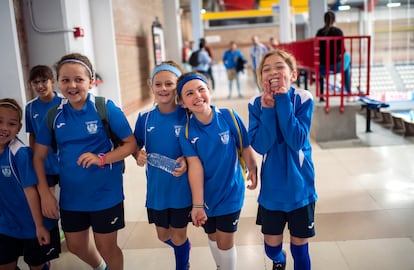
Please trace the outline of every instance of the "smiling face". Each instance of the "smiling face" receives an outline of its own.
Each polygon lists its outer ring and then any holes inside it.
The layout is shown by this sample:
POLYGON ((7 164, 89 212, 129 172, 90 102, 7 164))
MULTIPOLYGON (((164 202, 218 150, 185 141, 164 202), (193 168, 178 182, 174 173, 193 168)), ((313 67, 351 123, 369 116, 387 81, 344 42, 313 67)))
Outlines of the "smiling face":
POLYGON ((177 76, 173 73, 169 71, 159 71, 154 77, 151 86, 153 92, 155 97, 156 102, 160 105, 170 105, 175 104, 177 81, 177 76))
POLYGON ((54 82, 52 78, 42 77, 39 76, 34 79, 30 82, 30 85, 33 91, 38 95, 41 100, 46 101, 52 100, 54 95, 53 88, 53 84, 54 82))
POLYGON ((282 87, 282 86, 289 90, 292 82, 296 81, 297 77, 297 73, 295 63, 289 58, 283 57, 277 53, 271 53, 266 55, 261 64, 259 68, 260 71, 259 76, 259 81, 263 89, 267 89, 270 85, 275 86, 282 87))
POLYGON ((12 139, 16 137, 22 126, 20 116, 18 111, 14 108, 13 107, 0 105, 0 153, 2 153, 6 146, 12 139))
POLYGON ((58 86, 62 94, 66 97, 73 108, 79 110, 83 107, 86 101, 89 89, 93 88, 92 87, 92 80, 87 69, 83 65, 76 63, 69 62, 65 63, 60 67, 58 77, 58 86))
POLYGON ((211 109, 210 105, 211 101, 210 91, 206 83, 198 79, 194 79, 189 81, 184 84, 181 91, 181 95, 182 107, 187 108, 196 115, 199 114, 210 114, 211 109))

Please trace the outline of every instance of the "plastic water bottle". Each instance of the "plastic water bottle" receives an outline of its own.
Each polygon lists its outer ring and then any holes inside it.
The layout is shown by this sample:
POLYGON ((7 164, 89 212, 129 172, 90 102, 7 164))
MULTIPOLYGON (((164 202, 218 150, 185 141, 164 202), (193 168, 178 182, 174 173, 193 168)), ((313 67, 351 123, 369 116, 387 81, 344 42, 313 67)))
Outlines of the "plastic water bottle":
POLYGON ((411 122, 414 122, 414 110, 410 110, 409 114, 409 118, 411 122))
POLYGON ((152 166, 160 169, 168 173, 173 174, 173 173, 175 169, 180 167, 181 165, 182 164, 176 162, 175 160, 163 155, 156 153, 148 153, 147 156, 147 163, 152 166))

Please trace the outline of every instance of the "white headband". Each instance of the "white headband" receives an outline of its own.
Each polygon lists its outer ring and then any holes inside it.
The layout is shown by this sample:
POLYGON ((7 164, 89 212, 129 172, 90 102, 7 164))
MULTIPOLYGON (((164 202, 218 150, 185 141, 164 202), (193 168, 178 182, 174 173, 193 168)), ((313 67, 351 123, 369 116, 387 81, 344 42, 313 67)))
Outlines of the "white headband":
POLYGON ((90 78, 93 78, 94 77, 92 72, 91 70, 83 61, 75 59, 65 59, 67 60, 63 60, 60 64, 62 65, 66 63, 76 63, 80 64, 86 68, 90 76, 90 78))

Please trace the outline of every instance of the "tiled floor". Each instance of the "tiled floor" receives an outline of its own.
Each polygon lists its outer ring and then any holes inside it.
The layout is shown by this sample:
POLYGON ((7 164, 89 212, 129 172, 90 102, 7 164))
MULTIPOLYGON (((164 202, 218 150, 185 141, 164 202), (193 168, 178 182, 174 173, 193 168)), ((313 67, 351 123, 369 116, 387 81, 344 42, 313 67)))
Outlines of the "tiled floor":
MULTIPOLYGON (((372 124, 372 133, 364 133, 364 117, 357 114, 358 140, 326 143, 321 146, 313 141, 313 156, 316 169, 316 181, 319 198, 316 209, 316 227, 317 235, 311 240, 310 249, 313 269, 324 270, 364 270, 368 269, 385 270, 414 270, 414 140, 396 135, 376 124, 372 124)), ((144 169, 136 166, 132 158, 128 158, 125 179, 125 207, 127 227, 119 233, 119 243, 123 249, 125 260, 125 269, 166 270, 175 269, 172 249, 158 241, 153 226, 148 224, 144 204, 146 183, 144 169)), ((246 192, 245 202, 236 239, 238 254, 238 270, 264 269, 271 269, 271 264, 264 254, 263 247, 263 239, 259 228, 255 224, 257 190, 246 192)), ((255 94, 256 89, 246 75, 242 76, 243 93, 246 98, 227 100, 227 82, 224 72, 218 72, 216 78, 218 87, 213 94, 214 104, 223 107, 233 107, 247 120, 247 99, 255 94)), ((191 269, 198 270, 215 269, 205 235, 201 230, 189 225, 189 237, 192 243, 191 258, 191 269)), ((54 269, 91 269, 70 254, 65 252, 54 263, 54 269)), ((288 234, 286 234, 284 249, 288 252, 287 270, 293 270, 293 263, 289 252, 288 234)), ((131 124, 135 122, 136 114, 130 117, 131 124)), ((234 89, 233 96, 237 96, 234 89)))

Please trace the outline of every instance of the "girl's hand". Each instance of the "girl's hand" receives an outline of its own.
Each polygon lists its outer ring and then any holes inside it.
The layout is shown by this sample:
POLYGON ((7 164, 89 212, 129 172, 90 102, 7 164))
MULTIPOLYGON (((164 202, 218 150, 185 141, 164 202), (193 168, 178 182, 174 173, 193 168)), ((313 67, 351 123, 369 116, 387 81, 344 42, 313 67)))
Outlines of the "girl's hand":
POLYGON ((39 245, 41 246, 45 245, 50 244, 50 234, 48 230, 43 226, 36 228, 36 233, 39 245))
POLYGON ((194 226, 199 227, 205 224, 207 220, 207 216, 203 208, 192 208, 191 215, 192 221, 194 226))
POLYGON ((187 170, 187 163, 185 158, 184 157, 180 157, 176 159, 176 163, 179 164, 181 164, 180 167, 176 168, 173 173, 174 176, 178 177, 183 175, 187 170))
POLYGON ((270 82, 266 81, 264 83, 264 91, 261 97, 261 105, 266 108, 271 108, 275 106, 274 96, 273 91, 272 91, 270 86, 270 82))
POLYGON ((285 81, 285 79, 282 75, 280 78, 276 79, 272 79, 269 81, 270 87, 269 85, 270 91, 274 94, 272 95, 285 94, 287 93, 290 87, 285 81))
POLYGON ((136 162, 138 166, 142 167, 146 164, 147 160, 147 154, 145 150, 144 149, 140 149, 142 150, 139 150, 137 155, 136 162))
POLYGON ((88 152, 83 154, 78 158, 77 163, 78 165, 83 167, 84 168, 88 168, 92 165, 95 165, 100 166, 101 164, 101 159, 98 155, 93 153, 88 152))

